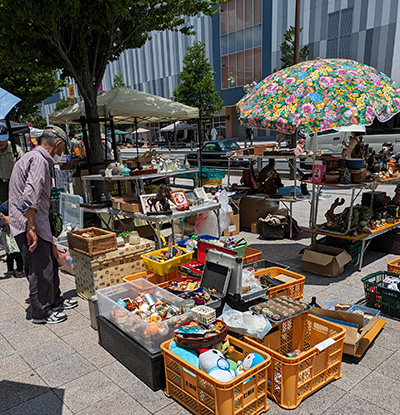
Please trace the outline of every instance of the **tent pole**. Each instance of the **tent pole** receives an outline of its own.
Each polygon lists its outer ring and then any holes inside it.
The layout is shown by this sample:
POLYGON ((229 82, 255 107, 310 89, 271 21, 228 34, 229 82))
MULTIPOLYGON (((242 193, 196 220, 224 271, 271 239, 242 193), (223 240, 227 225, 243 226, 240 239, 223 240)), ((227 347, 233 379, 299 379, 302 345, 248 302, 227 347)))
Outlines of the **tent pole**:
MULTIPOLYGON (((115 128, 112 114, 110 113, 109 119, 111 132, 112 142, 113 151, 114 155, 114 161, 117 161, 117 149, 115 132, 115 128)), ((106 137, 106 146, 107 144, 107 134, 106 137)), ((107 154, 107 149, 106 152, 107 154)))
POLYGON ((177 149, 177 127, 176 125, 177 121, 174 121, 174 137, 175 149, 177 149))
POLYGON ((13 152, 13 154, 16 160, 18 155, 16 145, 15 138, 12 129, 10 121, 8 114, 5 119, 7 128, 9 135, 9 140, 11 144, 13 152))
POLYGON ((137 157, 139 157, 138 144, 138 131, 137 133, 138 128, 137 117, 135 117, 135 129, 136 143, 137 157))

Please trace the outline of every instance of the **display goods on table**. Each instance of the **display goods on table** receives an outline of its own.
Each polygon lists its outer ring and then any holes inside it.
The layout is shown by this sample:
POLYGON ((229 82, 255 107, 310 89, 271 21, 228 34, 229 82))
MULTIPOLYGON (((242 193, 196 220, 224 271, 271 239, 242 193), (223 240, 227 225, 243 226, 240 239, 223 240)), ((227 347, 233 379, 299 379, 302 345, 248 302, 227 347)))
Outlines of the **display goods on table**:
POLYGON ((113 251, 117 248, 116 233, 93 227, 68 233, 68 242, 69 248, 88 256, 91 256, 103 254, 113 251))

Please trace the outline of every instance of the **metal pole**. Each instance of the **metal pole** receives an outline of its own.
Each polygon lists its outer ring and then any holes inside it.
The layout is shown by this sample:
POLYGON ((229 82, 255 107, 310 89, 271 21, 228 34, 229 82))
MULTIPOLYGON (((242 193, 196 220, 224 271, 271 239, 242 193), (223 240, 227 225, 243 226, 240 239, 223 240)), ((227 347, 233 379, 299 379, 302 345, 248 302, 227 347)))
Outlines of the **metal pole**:
POLYGON ((138 131, 137 133, 138 128, 137 117, 135 117, 135 131, 136 143, 137 157, 139 156, 138 145, 138 131))
POLYGON ((82 138, 85 146, 88 169, 90 174, 92 174, 92 164, 90 158, 90 148, 87 131, 86 120, 85 116, 82 115, 80 118, 80 122, 82 129, 82 138))
POLYGON ((299 48, 300 28, 300 9, 301 5, 300 4, 300 0, 296 0, 295 21, 295 28, 294 49, 294 64, 295 64, 299 63, 300 59, 299 54, 299 48))
MULTIPOLYGON (((110 124, 111 135, 112 141, 112 146, 114 154, 114 161, 117 161, 117 149, 115 131, 115 127, 113 119, 113 116, 110 114, 109 120, 110 124)), ((106 155, 107 153, 107 134, 106 137, 106 155)))

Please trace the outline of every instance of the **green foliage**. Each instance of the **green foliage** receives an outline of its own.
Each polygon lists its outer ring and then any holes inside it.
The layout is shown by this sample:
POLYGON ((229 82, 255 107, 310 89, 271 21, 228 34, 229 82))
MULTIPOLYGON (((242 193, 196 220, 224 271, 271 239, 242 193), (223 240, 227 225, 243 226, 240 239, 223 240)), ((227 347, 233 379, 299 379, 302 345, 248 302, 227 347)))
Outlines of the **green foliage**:
POLYGON ((115 75, 113 81, 112 89, 115 89, 121 87, 126 87, 126 85, 124 82, 123 74, 119 73, 115 75))
POLYGON ((215 83, 213 77, 215 73, 212 66, 206 57, 205 46, 204 42, 194 42, 192 47, 188 47, 187 52, 183 60, 183 69, 180 75, 181 82, 174 91, 174 95, 176 100, 184 104, 199 108, 199 116, 200 120, 211 115, 217 111, 222 109, 223 102, 215 88, 215 83))
MULTIPOLYGON (((288 30, 285 32, 284 37, 285 41, 280 45, 282 66, 281 69, 283 69, 294 65, 294 50, 295 28, 291 25, 288 30)), ((300 62, 305 61, 310 53, 309 45, 305 45, 300 49, 299 54, 299 58, 300 62)), ((304 29, 300 28, 300 32, 304 29)))
POLYGON ((16 106, 10 115, 14 120, 19 121, 24 118, 35 115, 38 111, 38 106, 42 101, 58 92, 65 84, 65 80, 55 80, 56 71, 41 72, 37 72, 22 67, 12 68, 3 66, 0 70, 0 86, 20 98, 21 102, 16 106))
POLYGON ((22 119, 23 123, 32 123, 32 125, 36 128, 42 129, 46 127, 47 123, 46 119, 38 112, 36 114, 32 114, 22 119))
POLYGON ((58 111, 68 107, 74 104, 75 102, 76 101, 72 98, 68 97, 66 98, 62 98, 57 102, 55 107, 55 111, 58 111))

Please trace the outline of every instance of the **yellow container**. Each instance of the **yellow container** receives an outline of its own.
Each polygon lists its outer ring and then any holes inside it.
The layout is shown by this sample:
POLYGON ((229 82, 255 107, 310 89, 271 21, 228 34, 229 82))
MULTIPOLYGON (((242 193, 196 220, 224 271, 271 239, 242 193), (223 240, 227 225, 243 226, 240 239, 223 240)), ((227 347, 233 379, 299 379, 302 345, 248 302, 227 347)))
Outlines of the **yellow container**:
POLYGON ((388 262, 387 264, 387 268, 388 272, 390 272, 400 274, 400 258, 398 258, 388 262))
POLYGON ((209 414, 226 415, 256 415, 267 411, 269 407, 267 400, 267 371, 271 361, 270 356, 258 348, 245 343, 228 335, 230 343, 236 350, 226 353, 233 361, 243 360, 251 352, 258 352, 265 360, 228 382, 220 382, 203 371, 188 363, 169 350, 170 343, 174 340, 169 340, 161 344, 161 351, 163 355, 166 375, 166 387, 165 394, 174 399, 194 414, 203 415, 209 414))
POLYGON ((266 276, 273 279, 278 276, 287 276, 292 281, 283 283, 275 287, 270 287, 270 288, 266 296, 271 299, 282 296, 288 296, 294 299, 302 300, 304 288, 305 276, 279 267, 271 267, 255 271, 255 276, 260 280, 261 276, 266 276))
POLYGON ((302 400, 316 391, 331 381, 341 377, 341 365, 343 350, 343 344, 346 333, 345 328, 310 314, 304 313, 277 325, 277 330, 269 334, 261 341, 245 336, 245 342, 255 347, 261 352, 268 353, 271 357, 271 364, 268 369, 268 395, 274 399, 280 406, 286 409, 294 409, 300 404, 302 400), (287 357, 286 353, 291 353, 298 348, 302 353, 296 357, 287 357), (329 339, 329 346, 322 343, 329 339))
POLYGON ((222 179, 202 179, 201 181, 201 185, 211 185, 215 186, 222 185, 222 179))
MULTIPOLYGON (((147 270, 151 271, 159 275, 165 275, 177 270, 178 270, 179 265, 187 263, 192 262, 193 252, 186 253, 163 262, 158 262, 148 257, 157 256, 162 253, 168 251, 168 248, 164 248, 142 255, 141 257, 147 270)), ((179 248, 181 250, 185 252, 185 249, 179 248)))

